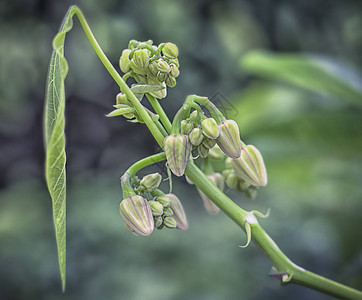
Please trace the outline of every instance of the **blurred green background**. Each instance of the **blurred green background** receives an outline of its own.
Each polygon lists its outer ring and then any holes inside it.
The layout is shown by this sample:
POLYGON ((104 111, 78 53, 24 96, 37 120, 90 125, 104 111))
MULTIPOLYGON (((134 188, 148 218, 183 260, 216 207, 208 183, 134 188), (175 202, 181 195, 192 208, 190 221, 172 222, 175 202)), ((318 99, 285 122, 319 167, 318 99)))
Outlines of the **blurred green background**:
MULTIPOLYGON (((242 208, 264 211, 271 207, 271 217, 261 221, 266 230, 293 261, 310 270, 357 288, 362 289, 362 239, 361 232, 362 188, 362 82, 360 72, 362 68, 362 1, 264 1, 165 1, 95 1, 5 0, 0 3, 0 299, 330 299, 320 293, 296 286, 281 287, 276 280, 268 277, 271 264, 253 244, 244 249, 237 247, 245 242, 245 234, 224 215, 210 216, 205 212, 197 192, 182 179, 174 179, 174 190, 183 201, 190 225, 186 232, 168 230, 156 231, 148 239, 127 233, 118 211, 122 196, 118 178, 133 161, 158 151, 157 146, 143 125, 134 125, 121 118, 104 118, 105 114, 111 111, 118 89, 95 55, 77 21, 66 42, 66 54, 70 67, 66 83, 67 94, 66 125, 68 159, 67 250, 67 288, 65 294, 61 292, 50 200, 43 177, 42 113, 47 69, 51 52, 51 42, 69 5, 78 4, 85 14, 99 42, 114 65, 130 39, 175 42, 180 48, 181 75, 176 86, 161 103, 172 117, 187 95, 194 93, 209 97, 239 123, 242 137, 247 143, 256 145, 263 153, 269 176, 269 185, 252 201, 232 192, 226 191, 242 208)), ((146 171, 163 171, 157 166, 146 171)))

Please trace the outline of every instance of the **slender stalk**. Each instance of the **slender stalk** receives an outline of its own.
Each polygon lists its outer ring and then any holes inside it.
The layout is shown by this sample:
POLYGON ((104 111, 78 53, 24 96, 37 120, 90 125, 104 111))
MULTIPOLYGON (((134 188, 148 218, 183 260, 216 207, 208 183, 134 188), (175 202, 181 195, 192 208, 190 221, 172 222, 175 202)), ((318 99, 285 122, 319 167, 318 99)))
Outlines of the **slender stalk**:
POLYGON ((151 95, 147 93, 146 96, 148 99, 151 105, 157 114, 159 115, 161 123, 162 123, 168 133, 170 133, 171 129, 171 123, 164 111, 161 105, 157 99, 151 95))
POLYGON ((140 170, 150 165, 154 164, 158 162, 163 161, 166 159, 165 153, 163 152, 157 154, 150 156, 149 156, 138 161, 129 167, 125 173, 129 175, 129 176, 133 176, 140 170))

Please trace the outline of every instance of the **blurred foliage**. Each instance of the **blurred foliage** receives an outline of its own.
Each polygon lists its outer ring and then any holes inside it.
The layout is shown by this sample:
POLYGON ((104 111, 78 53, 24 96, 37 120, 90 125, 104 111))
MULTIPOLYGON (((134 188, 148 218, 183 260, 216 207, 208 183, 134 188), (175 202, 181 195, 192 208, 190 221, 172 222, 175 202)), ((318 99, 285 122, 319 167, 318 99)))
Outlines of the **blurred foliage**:
POLYGON ((117 179, 130 163, 157 151, 155 143, 142 125, 131 124, 120 118, 104 118, 111 108, 118 89, 97 58, 76 21, 65 48, 70 67, 67 81, 67 133, 69 188, 67 289, 65 294, 61 293, 50 201, 43 179, 43 150, 41 118, 46 74, 51 51, 51 42, 69 5, 78 4, 84 12, 99 42, 112 62, 117 65, 120 53, 130 39, 176 42, 180 50, 181 73, 177 85, 161 103, 172 116, 188 94, 195 93, 213 98, 238 122, 243 139, 261 149, 268 170, 269 184, 253 202, 232 192, 226 191, 243 208, 264 211, 271 207, 271 216, 262 223, 281 248, 298 264, 318 273, 362 289, 362 243, 359 230, 361 223, 362 137, 361 80, 362 24, 361 1, 202 1, 114 1, 79 1, 15 0, 0 2, 0 299, 7 299, 233 299, 329 299, 319 293, 296 286, 281 287, 267 275, 272 264, 252 245, 245 250, 238 247, 244 243, 245 235, 221 213, 216 216, 207 216, 195 189, 175 178, 175 191, 183 201, 191 228, 186 232, 163 230, 145 238, 133 237, 123 226, 118 211, 121 194, 117 179))

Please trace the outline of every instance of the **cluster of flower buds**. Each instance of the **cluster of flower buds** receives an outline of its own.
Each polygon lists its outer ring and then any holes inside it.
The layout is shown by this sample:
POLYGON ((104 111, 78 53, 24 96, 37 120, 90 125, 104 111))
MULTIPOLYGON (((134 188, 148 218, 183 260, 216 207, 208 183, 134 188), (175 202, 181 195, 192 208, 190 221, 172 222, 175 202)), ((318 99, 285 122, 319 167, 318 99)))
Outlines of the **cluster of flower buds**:
POLYGON ((153 197, 152 194, 159 186, 162 180, 162 176, 158 173, 154 173, 144 176, 141 180, 137 180, 138 186, 134 187, 135 195, 123 199, 120 205, 120 213, 129 231, 145 236, 149 235, 153 232, 154 228, 162 229, 164 227, 185 230, 188 228, 187 219, 182 204, 175 194, 164 194, 153 197))
POLYGON ((155 46, 151 40, 144 42, 140 42, 132 39, 129 43, 128 49, 123 50, 119 63, 121 71, 125 73, 130 73, 130 75, 136 77, 140 83, 163 86, 164 89, 157 91, 150 92, 150 94, 156 98, 161 99, 167 96, 166 86, 173 88, 176 84, 176 78, 180 75, 178 58, 179 51, 176 45, 169 42, 155 46))

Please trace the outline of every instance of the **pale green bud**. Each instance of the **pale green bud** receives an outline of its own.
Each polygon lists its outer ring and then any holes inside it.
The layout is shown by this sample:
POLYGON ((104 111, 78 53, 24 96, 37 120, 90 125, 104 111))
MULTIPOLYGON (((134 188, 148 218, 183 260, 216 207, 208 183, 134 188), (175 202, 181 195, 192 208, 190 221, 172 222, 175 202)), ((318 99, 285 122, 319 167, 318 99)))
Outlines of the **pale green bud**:
POLYGON ((199 128, 195 128, 190 132, 189 137, 189 139, 192 145, 196 146, 200 145, 203 140, 203 136, 204 137, 201 129, 199 128))
POLYGON ((156 63, 157 68, 160 72, 168 74, 166 73, 168 73, 172 70, 171 69, 168 63, 162 59, 159 59, 156 63))
POLYGON ((204 137, 202 144, 206 147, 206 148, 211 149, 216 145, 216 140, 208 138, 209 137, 204 137))
POLYGON ((262 187, 267 185, 267 175, 266 170, 263 159, 261 154, 257 148, 251 145, 248 145, 242 148, 241 154, 239 158, 233 159, 233 168, 237 175, 251 185, 255 186, 262 187))
POLYGON ((178 68, 175 64, 171 64, 170 67, 171 68, 170 75, 176 78, 177 77, 179 76, 180 72, 178 68))
POLYGON ((233 159, 229 157, 225 160, 225 167, 228 169, 232 169, 233 167, 232 165, 233 159))
POLYGON ((177 220, 176 222, 175 218, 168 216, 169 217, 165 217, 163 221, 163 223, 166 227, 171 228, 176 228, 177 226, 177 220))
POLYGON ((209 152, 209 148, 206 147, 202 144, 201 144, 197 147, 198 153, 199 154, 201 158, 205 158, 207 157, 209 152))
POLYGON ((158 196, 156 199, 156 201, 160 202, 161 203, 164 208, 165 206, 165 208, 170 206, 171 202, 170 198, 169 197, 165 195, 160 195, 162 196, 158 196))
POLYGON ((156 201, 149 201, 149 205, 150 205, 153 216, 158 217, 162 215, 163 213, 163 208, 162 204, 156 201))
POLYGON ((167 93, 166 83, 161 83, 156 79, 158 78, 152 77, 148 77, 147 79, 147 83, 150 84, 160 85, 164 87, 164 89, 158 91, 150 92, 149 94, 158 99, 162 99, 166 97, 167 93))
POLYGON ((221 149, 220 149, 218 145, 215 145, 214 147, 210 149, 209 153, 209 157, 216 160, 222 160, 225 156, 225 155, 221 149))
POLYGON ((132 60, 138 67, 143 69, 148 67, 149 65, 149 50, 145 49, 139 49, 141 50, 136 50, 134 53, 132 60))
POLYGON ((215 139, 218 138, 219 134, 219 128, 214 118, 207 118, 203 120, 201 124, 204 135, 211 139, 215 139))
POLYGON ((193 130, 194 126, 193 124, 186 121, 187 120, 182 120, 181 123, 181 133, 184 134, 188 135, 193 130))
POLYGON ((176 58, 178 57, 179 53, 178 47, 174 44, 170 42, 167 42, 162 50, 163 55, 171 59, 176 58))
POLYGON ((151 62, 153 63, 149 64, 148 68, 149 72, 152 76, 157 76, 158 72, 159 72, 158 70, 155 62, 151 62))
POLYGON ((119 65, 122 72, 125 73, 129 72, 131 68, 130 67, 130 62, 129 55, 131 52, 131 50, 127 49, 123 50, 123 51, 119 61, 119 65))
MULTIPOLYGON (((203 201, 204 206, 207 212, 211 214, 215 214, 219 212, 220 211, 219 207, 214 204, 201 190, 197 189, 203 201)), ((214 173, 208 176, 208 177, 222 192, 224 188, 224 180, 223 176, 219 173, 214 173)))
POLYGON ((137 48, 140 42, 137 41, 133 39, 129 41, 128 48, 132 50, 137 48))
POLYGON ((162 226, 163 222, 163 218, 161 217, 156 217, 154 220, 155 223, 155 227, 158 228, 161 226, 162 226))
POLYGON ((166 156, 168 165, 171 170, 175 175, 179 177, 183 175, 191 153, 192 146, 188 139, 187 135, 178 134, 174 135, 167 136, 164 140, 164 149, 166 156))
POLYGON ((140 186, 144 187, 147 192, 151 192, 153 190, 158 188, 162 180, 162 176, 158 173, 153 173, 143 177, 140 183, 140 186))
POLYGON ((141 235, 146 236, 150 235, 154 229, 154 220, 152 214, 151 208, 147 200, 141 196, 135 195, 127 198, 122 201, 120 205, 120 213, 123 219, 128 226, 135 232, 141 235))
MULTIPOLYGON (((133 104, 128 100, 126 95, 122 93, 118 93, 116 97, 116 104, 122 104, 127 105, 131 107, 133 107, 133 104)), ((123 116, 129 119, 133 119, 135 116, 135 114, 131 113, 127 113, 129 114, 123 114, 123 116)))
POLYGON ((226 185, 231 189, 237 189, 238 185, 238 176, 234 173, 236 172, 231 172, 227 177, 225 181, 226 185))
POLYGON ((240 156, 242 145, 239 132, 239 128, 236 122, 232 120, 225 120, 227 121, 222 121, 222 123, 217 127, 219 127, 219 131, 220 133, 217 139, 217 143, 224 153, 230 157, 234 158, 238 158, 240 156))
POLYGON ((164 82, 167 78, 169 76, 165 73, 159 72, 156 77, 158 78, 156 79, 160 82, 164 82))
POLYGON ((195 122, 197 120, 198 116, 198 112, 199 111, 195 110, 190 114, 189 118, 190 122, 195 122))
POLYGON ((241 179, 240 179, 238 184, 238 188, 241 192, 245 192, 249 189, 250 185, 250 184, 245 181, 241 179))
POLYGON ((165 82, 167 86, 171 88, 175 87, 177 82, 176 81, 175 77, 171 76, 167 76, 166 80, 165 82))
POLYGON ((245 191, 246 196, 250 199, 252 199, 252 200, 256 198, 257 192, 255 189, 249 189, 245 191))
POLYGON ((183 230, 187 230, 188 228, 188 224, 185 212, 181 203, 181 202, 176 195, 172 194, 167 194, 169 197, 171 201, 171 207, 173 211, 173 217, 177 222, 177 228, 183 230))
POLYGON ((172 211, 171 207, 168 207, 164 209, 163 214, 165 217, 169 216, 173 216, 173 209, 172 211))
POLYGON ((146 68, 141 68, 136 64, 134 60, 131 60, 130 64, 129 65, 132 70, 137 74, 142 75, 147 75, 148 71, 148 69, 146 68))
POLYGON ((179 60, 176 58, 172 59, 170 59, 170 63, 173 64, 178 68, 180 67, 179 60))

